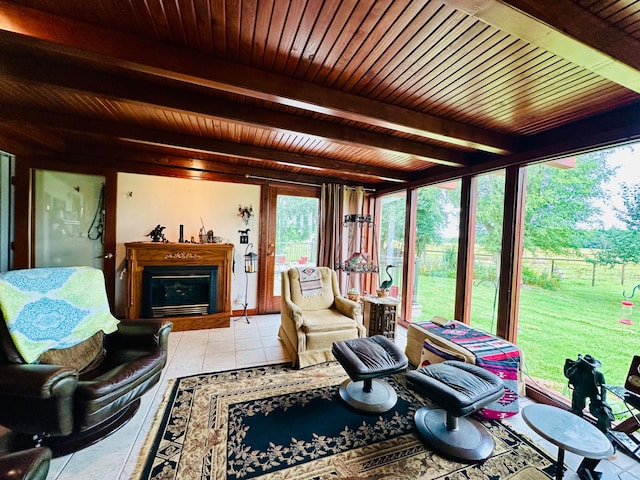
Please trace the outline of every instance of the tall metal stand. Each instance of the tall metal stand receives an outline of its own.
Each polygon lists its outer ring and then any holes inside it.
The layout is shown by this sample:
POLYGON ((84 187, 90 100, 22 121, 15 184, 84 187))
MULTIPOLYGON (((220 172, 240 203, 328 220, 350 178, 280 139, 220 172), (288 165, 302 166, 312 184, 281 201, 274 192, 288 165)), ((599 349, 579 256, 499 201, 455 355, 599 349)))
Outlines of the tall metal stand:
POLYGON ((245 250, 244 260, 245 282, 245 295, 243 307, 243 313, 242 317, 237 318, 236 320, 245 319, 249 323, 250 323, 247 309, 248 305, 248 283, 249 273, 257 273, 257 255, 253 251, 253 244, 249 243, 245 250))
POLYGON ((248 292, 248 283, 249 271, 248 273, 246 266, 245 268, 245 294, 243 306, 243 316, 236 319, 237 320, 245 319, 247 323, 250 323, 250 316, 248 316, 248 310, 247 312, 248 302, 247 296, 248 292))

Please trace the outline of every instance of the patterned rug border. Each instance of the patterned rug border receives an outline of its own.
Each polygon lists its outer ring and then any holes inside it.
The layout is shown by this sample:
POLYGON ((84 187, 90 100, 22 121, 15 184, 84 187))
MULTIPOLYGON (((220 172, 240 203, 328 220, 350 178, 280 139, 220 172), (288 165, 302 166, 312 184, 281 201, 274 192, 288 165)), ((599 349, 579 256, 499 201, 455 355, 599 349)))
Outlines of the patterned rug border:
POLYGON ((135 479, 141 478, 147 465, 151 450, 157 448, 161 441, 160 435, 161 429, 169 421, 170 406, 178 393, 178 389, 181 381, 192 377, 216 375, 237 371, 242 371, 253 370, 257 368, 274 367, 286 368, 291 364, 288 362, 258 366, 228 369, 181 376, 169 379, 161 401, 156 412, 152 423, 139 454, 132 478, 135 479))
MULTIPOLYGON (((151 425, 139 454, 133 474, 132 479, 140 478, 146 466, 151 451, 160 440, 159 435, 160 429, 164 421, 168 421, 170 411, 169 406, 173 403, 169 401, 175 396, 180 380, 193 375, 186 376, 173 378, 168 380, 165 391, 163 392, 162 399, 155 414, 151 425)), ((209 374, 214 374, 217 372, 213 372, 209 374)))
MULTIPOLYGON (((182 390, 193 388, 193 385, 185 388, 180 388, 184 381, 190 379, 202 379, 229 374, 234 374, 240 378, 246 377, 246 372, 261 371, 260 377, 270 373, 276 375, 288 372, 300 372, 300 370, 293 369, 288 362, 266 365, 231 369, 187 375, 169 379, 163 397, 139 454, 138 460, 132 478, 137 479, 148 478, 147 468, 151 468, 151 462, 158 455, 158 451, 163 440, 162 434, 172 417, 172 412, 176 398, 182 390), (154 457, 150 457, 152 452, 156 452, 154 457)), ((544 458, 548 464, 543 467, 529 467, 542 473, 546 471, 546 478, 553 478, 555 460, 554 456, 527 436, 505 422, 488 421, 483 423, 497 423, 513 436, 520 439, 544 458)), ((446 480, 456 479, 465 480, 471 478, 464 472, 455 469, 443 474, 446 480)), ((334 478, 365 480, 384 478, 377 476, 353 476, 343 477, 339 476, 334 478)), ((518 471, 504 477, 498 476, 485 477, 495 479, 504 478, 515 479, 520 477, 518 471)), ((338 362, 328 362, 302 371, 318 368, 335 366, 338 362)), ((198 386, 204 386, 208 383, 198 382, 198 386)), ((490 458, 499 457, 503 453, 494 455, 490 458)), ((428 447, 424 446, 420 447, 428 451, 428 447)), ((394 475, 387 478, 396 478, 394 475)))

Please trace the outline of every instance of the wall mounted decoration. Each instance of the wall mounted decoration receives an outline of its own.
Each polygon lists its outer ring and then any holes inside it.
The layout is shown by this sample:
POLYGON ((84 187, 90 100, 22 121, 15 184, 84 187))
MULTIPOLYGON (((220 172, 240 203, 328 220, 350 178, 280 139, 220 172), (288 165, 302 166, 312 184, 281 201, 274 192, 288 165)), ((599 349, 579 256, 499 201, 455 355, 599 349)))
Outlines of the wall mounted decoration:
POLYGON ((239 205, 239 207, 238 212, 239 210, 238 216, 240 216, 245 225, 248 225, 250 219, 254 216, 252 208, 252 206, 245 206, 239 205))

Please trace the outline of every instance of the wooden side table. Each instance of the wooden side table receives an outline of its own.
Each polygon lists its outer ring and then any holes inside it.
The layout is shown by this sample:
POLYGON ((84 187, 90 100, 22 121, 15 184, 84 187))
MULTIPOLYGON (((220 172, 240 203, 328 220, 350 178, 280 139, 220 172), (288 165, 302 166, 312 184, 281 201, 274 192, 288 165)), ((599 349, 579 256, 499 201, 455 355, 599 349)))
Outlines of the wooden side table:
POLYGON ((395 340, 397 317, 397 308, 400 303, 399 299, 388 297, 365 296, 362 298, 364 307, 363 322, 367 332, 367 336, 382 335, 392 340, 395 340))

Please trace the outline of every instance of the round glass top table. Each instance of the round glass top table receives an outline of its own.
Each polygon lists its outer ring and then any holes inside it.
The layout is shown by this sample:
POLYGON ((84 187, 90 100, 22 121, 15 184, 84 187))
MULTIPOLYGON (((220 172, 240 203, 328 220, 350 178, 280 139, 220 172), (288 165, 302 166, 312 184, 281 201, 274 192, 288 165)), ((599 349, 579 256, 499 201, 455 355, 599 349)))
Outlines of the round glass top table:
POLYGON ((592 459, 600 459, 607 458, 614 453, 613 446, 607 437, 596 427, 582 418, 568 411, 548 405, 539 404, 525 406, 521 413, 524 420, 533 430, 545 439, 558 446, 558 454, 556 468, 556 480, 562 480, 563 474, 564 454, 565 450, 592 459))

